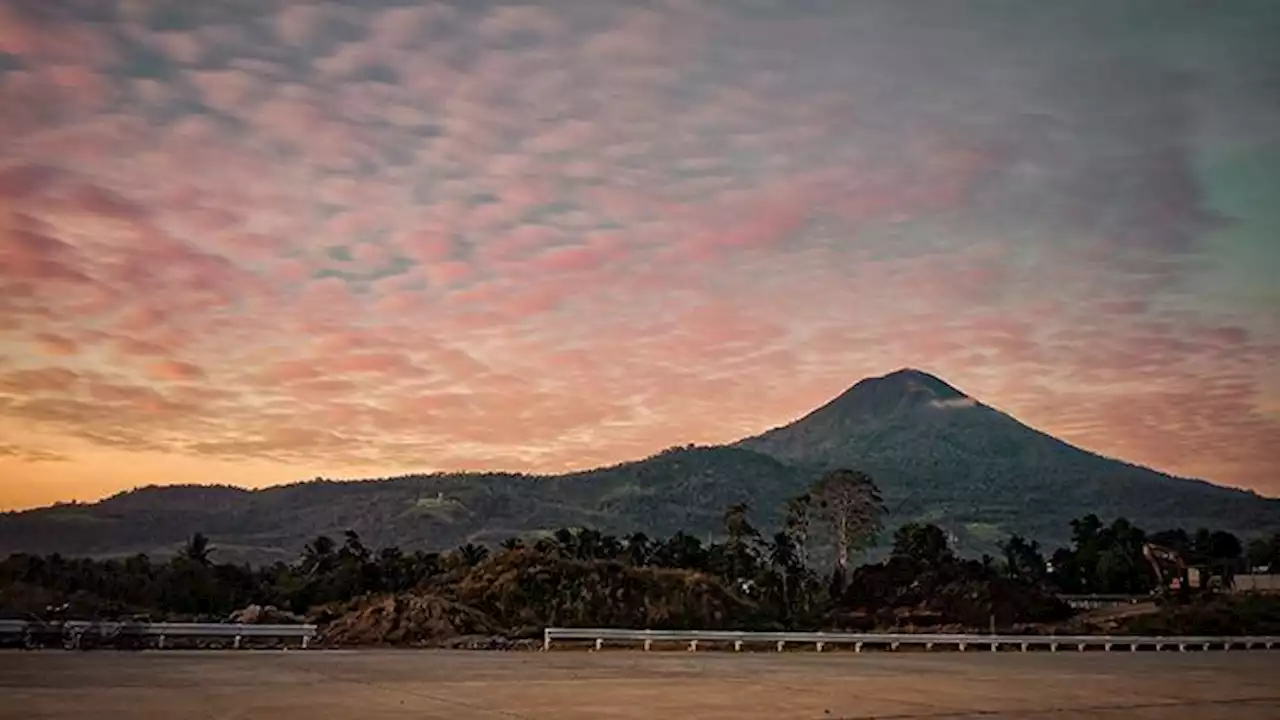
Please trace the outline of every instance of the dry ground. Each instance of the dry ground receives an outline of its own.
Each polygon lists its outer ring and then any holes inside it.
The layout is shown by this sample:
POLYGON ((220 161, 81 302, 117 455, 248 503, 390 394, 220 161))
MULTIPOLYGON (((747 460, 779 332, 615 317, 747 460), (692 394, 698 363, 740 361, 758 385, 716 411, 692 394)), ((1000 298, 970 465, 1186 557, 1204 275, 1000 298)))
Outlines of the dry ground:
POLYGON ((826 654, 602 652, 506 653, 426 651, 295 651, 220 652, 0 652, 0 719, 191 720, 486 720, 502 718, 548 720, 724 719, 747 720, 858 718, 1098 718, 1203 719, 1280 718, 1280 652, 1139 653, 1064 653, 826 654))

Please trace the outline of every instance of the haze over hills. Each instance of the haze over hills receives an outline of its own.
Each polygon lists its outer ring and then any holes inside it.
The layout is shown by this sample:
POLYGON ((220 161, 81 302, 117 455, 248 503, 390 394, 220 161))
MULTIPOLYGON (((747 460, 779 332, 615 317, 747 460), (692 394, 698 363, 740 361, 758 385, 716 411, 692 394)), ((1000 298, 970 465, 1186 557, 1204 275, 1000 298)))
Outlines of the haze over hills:
POLYGON ((680 530, 718 534, 723 509, 733 502, 748 501, 761 527, 776 526, 784 500, 799 494, 827 467, 846 466, 870 472, 883 489, 890 512, 889 527, 910 520, 933 521, 955 534, 961 551, 992 551, 999 540, 1015 531, 1051 545, 1066 542, 1070 519, 1092 512, 1104 517, 1126 516, 1147 529, 1212 527, 1247 535, 1280 529, 1280 501, 1196 480, 1181 479, 1084 451, 1033 429, 967 395, 938 378, 916 369, 861 381, 829 403, 794 422, 727 446, 674 448, 647 459, 579 473, 546 477, 505 473, 453 473, 350 482, 315 481, 251 491, 228 487, 180 486, 143 488, 93 504, 62 505, 0 516, 0 553, 21 552, 106 555, 171 552, 197 530, 212 536, 222 558, 261 561, 292 558, 312 537, 354 529, 372 546, 398 545, 406 549, 443 549, 470 542, 496 542, 513 535, 547 532, 566 526, 590 526, 607 532, 664 535, 680 530))

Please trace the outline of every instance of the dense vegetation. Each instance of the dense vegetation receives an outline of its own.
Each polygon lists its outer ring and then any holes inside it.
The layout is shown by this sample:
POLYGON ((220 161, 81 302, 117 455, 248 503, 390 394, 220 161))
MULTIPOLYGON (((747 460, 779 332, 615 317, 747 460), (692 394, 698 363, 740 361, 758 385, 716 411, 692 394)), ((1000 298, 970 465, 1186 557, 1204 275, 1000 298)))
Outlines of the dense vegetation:
POLYGON ((882 561, 854 567, 849 560, 880 537, 886 510, 873 479, 859 472, 831 471, 804 493, 785 503, 774 531, 758 529, 747 506, 733 503, 722 513, 719 539, 710 543, 681 531, 656 539, 640 533, 620 537, 588 529, 563 529, 529 543, 514 537, 492 547, 469 543, 447 552, 405 551, 390 546, 374 551, 353 530, 337 541, 321 535, 311 541, 297 560, 261 566, 213 562, 217 550, 203 534, 193 535, 179 554, 161 563, 142 555, 103 560, 15 554, 0 563, 0 613, 10 616, 42 615, 48 607, 66 604, 68 615, 86 617, 147 615, 155 619, 221 619, 248 605, 273 606, 339 627, 341 637, 362 640, 429 641, 441 634, 398 619, 401 613, 418 613, 448 621, 450 631, 528 635, 547 625, 784 629, 1015 625, 1060 620, 1069 613, 1056 593, 1143 593, 1153 590, 1156 581, 1140 550, 1149 538, 1179 550, 1190 562, 1227 577, 1252 565, 1280 567, 1280 535, 1255 540, 1247 547, 1227 532, 1169 530, 1149 535, 1123 518, 1105 526, 1095 515, 1072 522, 1072 543, 1046 556, 1037 543, 1014 535, 1001 543, 1001 557, 962 558, 951 549, 947 533, 931 524, 908 523, 888 534, 892 550, 882 561), (810 550, 821 543, 838 548, 830 564, 817 565, 810 550))

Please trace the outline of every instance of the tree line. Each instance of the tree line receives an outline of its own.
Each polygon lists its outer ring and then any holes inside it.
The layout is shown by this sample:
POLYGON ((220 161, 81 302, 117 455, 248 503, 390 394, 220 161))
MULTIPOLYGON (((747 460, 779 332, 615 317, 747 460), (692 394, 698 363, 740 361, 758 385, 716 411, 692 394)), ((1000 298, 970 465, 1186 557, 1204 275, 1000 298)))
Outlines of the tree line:
POLYGON ((1106 525, 1094 514, 1072 521, 1072 544, 1046 553, 1035 541, 1014 535, 1001 544, 1001 557, 961 558, 952 551, 947 532, 933 523, 909 523, 892 531, 892 548, 884 560, 854 565, 853 560, 881 539, 885 506, 874 479, 858 471, 834 470, 784 505, 778 527, 770 533, 752 525, 746 503, 733 504, 724 511, 721 538, 708 542, 683 532, 656 539, 639 532, 620 537, 585 528, 561 529, 539 538, 511 538, 492 548, 469 543, 448 552, 404 552, 395 547, 369 548, 354 531, 336 540, 322 535, 308 543, 296 561, 257 567, 214 562, 216 550, 206 536, 197 532, 180 552, 163 562, 141 555, 111 560, 15 554, 0 562, 0 612, 10 616, 38 615, 63 604, 69 614, 90 617, 148 616, 154 619, 221 619, 248 605, 274 606, 299 615, 336 611, 369 596, 427 593, 475 605, 492 616, 517 618, 523 623, 619 621, 617 604, 644 604, 631 621, 673 625, 715 624, 764 629, 870 628, 904 624, 1013 624, 1052 620, 1068 613, 1056 596, 1063 593, 1150 593, 1157 580, 1141 551, 1150 541, 1176 550, 1191 564, 1226 579, 1251 567, 1280 567, 1280 533, 1245 544, 1228 532, 1172 529, 1149 534, 1121 517, 1106 525), (695 592, 698 598, 673 596, 695 592))

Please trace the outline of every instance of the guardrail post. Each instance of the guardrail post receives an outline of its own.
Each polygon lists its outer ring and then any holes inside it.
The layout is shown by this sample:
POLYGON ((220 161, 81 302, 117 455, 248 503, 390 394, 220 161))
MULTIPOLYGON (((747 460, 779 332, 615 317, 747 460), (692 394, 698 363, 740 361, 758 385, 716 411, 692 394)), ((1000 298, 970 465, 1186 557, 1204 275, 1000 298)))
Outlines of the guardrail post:
POLYGON ((959 642, 961 643, 958 643, 958 647, 959 651, 963 652, 966 651, 967 643, 963 642, 959 642))
POLYGON ((999 643, 997 642, 992 642, 990 647, 992 652, 998 652, 999 648, 999 643))
POLYGON ((694 652, 697 650, 697 646, 698 640, 694 639, 690 641, 688 649, 689 652, 694 652))
POLYGON ((776 648, 777 652, 783 652, 786 641, 780 640, 776 644, 776 648))
POLYGON ((603 639, 598 637, 595 641, 594 647, 595 651, 601 651, 603 646, 603 639))
POLYGON ((824 645, 823 641, 818 641, 815 645, 816 652, 820 653, 823 651, 824 645))
POLYGON ((1179 643, 1179 651, 1182 652, 1186 652, 1186 644, 1184 643, 1179 643))
POLYGON ((164 649, 165 645, 165 635, 160 634, 157 639, 157 645, 158 649, 164 649))
POLYGON ((1136 652, 1138 648, 1138 644, 1136 643, 1132 643, 1128 646, 1131 652, 1136 652))
POLYGON ((855 652, 860 653, 862 652, 863 644, 861 641, 855 643, 855 652))
POLYGON ((932 651, 934 646, 934 642, 926 642, 925 647, 926 651, 932 651))
POLYGON ((1104 643, 1104 651, 1109 652, 1110 652, 1112 647, 1112 643, 1107 642, 1109 643, 1104 643))
POLYGON ((1210 648, 1211 643, 1205 642, 1207 643, 1203 643, 1202 650, 1207 652, 1210 648))
POLYGON ((1024 653, 1028 651, 1028 643, 1026 642, 1022 642, 1020 648, 1021 652, 1025 652, 1024 653))
POLYGON ((644 641, 644 651, 650 651, 652 647, 652 639, 647 637, 644 641))
POLYGON ((1058 643, 1054 642, 1050 642, 1050 651, 1056 653, 1058 650, 1058 643))
POLYGON ((543 651, 549 651, 551 647, 552 640, 550 628, 544 629, 544 634, 543 651))
POLYGON ((242 637, 239 635, 235 635, 233 642, 233 647, 238 650, 241 649, 242 637))
POLYGON ((893 651, 897 651, 899 648, 900 643, 897 641, 893 641, 890 645, 890 649, 893 651))
POLYGON ((734 644, 734 648, 735 652, 741 652, 742 648, 743 642, 742 640, 735 640, 734 644))
MULTIPOLYGON (((307 633, 302 636, 301 647, 304 650, 308 649, 310 637, 307 633)), ((545 643, 550 641, 544 641, 545 643)))
POLYGON ((1159 652, 1163 650, 1164 644, 1162 643, 1156 643, 1155 646, 1155 651, 1159 652))

